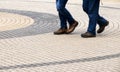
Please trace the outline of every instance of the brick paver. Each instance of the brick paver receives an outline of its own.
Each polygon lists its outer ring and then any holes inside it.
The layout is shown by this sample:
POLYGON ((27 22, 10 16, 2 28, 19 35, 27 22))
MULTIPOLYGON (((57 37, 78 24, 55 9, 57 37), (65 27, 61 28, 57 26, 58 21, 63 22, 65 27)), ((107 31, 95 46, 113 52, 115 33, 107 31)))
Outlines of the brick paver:
POLYGON ((49 0, 17 0, 10 0, 12 1, 6 0, 1 0, 0 3, 0 28, 2 28, 0 34, 0 72, 120 72, 120 68, 119 70, 120 64, 120 44, 119 46, 120 40, 120 3, 113 3, 105 2, 103 6, 101 6, 100 10, 100 14, 109 20, 110 22, 109 26, 105 28, 107 29, 101 34, 97 34, 96 38, 85 39, 80 37, 80 34, 86 31, 88 24, 88 18, 86 14, 83 11, 81 7, 81 1, 77 0, 75 1, 71 0, 67 6, 67 7, 73 15, 78 22, 79 20, 79 25, 73 33, 69 35, 53 35, 53 33, 52 32, 59 28, 59 21, 55 7, 55 1, 49 0), (8 27, 10 26, 14 26, 15 24, 15 27, 8 27), (4 28, 2 27, 4 24, 4 28))

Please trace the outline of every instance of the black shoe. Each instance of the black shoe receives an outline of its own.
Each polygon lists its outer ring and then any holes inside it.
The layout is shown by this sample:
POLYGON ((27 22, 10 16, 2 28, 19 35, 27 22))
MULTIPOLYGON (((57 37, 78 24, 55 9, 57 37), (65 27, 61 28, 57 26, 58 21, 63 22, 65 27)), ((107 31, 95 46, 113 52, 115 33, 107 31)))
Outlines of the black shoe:
POLYGON ((101 26, 98 27, 100 27, 97 31, 97 33, 102 33, 104 31, 105 27, 109 25, 109 21, 107 21, 106 24, 105 24, 101 26))
POLYGON ((81 33, 81 37, 86 38, 95 37, 97 36, 89 32, 87 32, 82 34, 81 33))
POLYGON ((58 29, 58 30, 54 32, 55 35, 66 34, 67 30, 67 28, 62 28, 58 29))
POLYGON ((68 34, 74 31, 75 28, 77 27, 78 23, 76 20, 74 23, 70 25, 68 31, 67 29, 67 34, 68 34))

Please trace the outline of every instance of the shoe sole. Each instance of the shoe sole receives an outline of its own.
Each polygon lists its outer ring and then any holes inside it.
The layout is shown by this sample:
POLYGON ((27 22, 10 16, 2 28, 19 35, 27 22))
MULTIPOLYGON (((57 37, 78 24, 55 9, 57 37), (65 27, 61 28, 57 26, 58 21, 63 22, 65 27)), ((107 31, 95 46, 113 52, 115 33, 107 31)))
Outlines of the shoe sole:
POLYGON ((65 32, 63 33, 52 33, 55 35, 62 35, 67 33, 65 32))
POLYGON ((90 36, 86 37, 88 36, 84 37, 86 36, 80 36, 83 38, 93 38, 97 36, 90 36))

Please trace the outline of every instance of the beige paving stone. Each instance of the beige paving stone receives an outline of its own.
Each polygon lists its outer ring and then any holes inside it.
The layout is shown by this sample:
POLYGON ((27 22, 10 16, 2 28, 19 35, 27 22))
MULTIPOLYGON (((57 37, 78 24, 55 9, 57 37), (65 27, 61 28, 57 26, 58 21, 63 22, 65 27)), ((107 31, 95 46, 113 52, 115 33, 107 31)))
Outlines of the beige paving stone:
POLYGON ((9 30, 17 29, 26 27, 34 23, 34 20, 33 19, 29 17, 16 14, 9 13, 1 12, 0 13, 0 31, 4 31, 9 30))
MULTIPOLYGON (((4 34, 5 38, 4 39, 0 38, 0 72, 120 72, 120 44, 119 46, 120 40, 120 15, 119 17, 120 9, 120 5, 115 3, 116 4, 106 1, 106 2, 100 9, 100 14, 110 21, 110 24, 102 34, 97 34, 97 37, 88 39, 82 38, 80 36, 81 33, 85 32, 88 24, 88 19, 86 14, 82 11, 81 4, 79 0, 71 0, 67 6, 67 7, 73 15, 75 19, 79 21, 79 25, 73 33, 69 35, 63 35, 57 36, 59 35, 53 35, 53 33, 52 32, 48 33, 25 36, 17 37, 11 32, 10 34, 14 37, 9 38, 10 35, 7 33, 4 34)), ((1 0, 0 3, 0 8, 3 9, 10 9, 28 11, 47 13, 53 14, 57 16, 57 12, 55 8, 54 2, 56 1, 52 0, 30 0, 32 1, 24 0, 11 0, 13 1, 5 0, 1 0), (12 2, 14 1, 15 3, 12 2)), ((33 24, 34 20, 27 16, 12 13, 0 12, 1 19, 0 17, 1 26, 0 26, 2 31, 1 30, 0 34, 4 32, 4 31, 8 31, 13 30, 13 27, 8 27, 9 25, 12 26, 13 24, 16 25, 14 28, 19 29, 26 27, 33 24), (6 18, 8 22, 6 24, 5 22, 6 18), (12 18, 13 22, 11 23, 10 24, 12 18), (14 22, 14 18, 16 21, 18 22, 14 22), (4 24, 4 28, 2 27, 4 24)))

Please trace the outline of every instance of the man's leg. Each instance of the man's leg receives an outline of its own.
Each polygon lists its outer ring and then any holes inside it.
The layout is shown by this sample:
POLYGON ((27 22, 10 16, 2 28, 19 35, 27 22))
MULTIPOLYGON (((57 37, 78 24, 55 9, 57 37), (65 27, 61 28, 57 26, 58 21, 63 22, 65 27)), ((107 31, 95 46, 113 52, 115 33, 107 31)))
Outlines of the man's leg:
POLYGON ((78 22, 74 20, 74 19, 70 13, 65 7, 68 0, 58 0, 57 5, 57 9, 59 13, 59 14, 65 18, 67 19, 64 19, 68 21, 70 25, 69 28, 66 33, 68 34, 74 31, 74 30, 78 24, 78 22))
POLYGON ((95 37, 96 35, 96 25, 98 17, 99 4, 99 0, 84 0, 88 2, 89 3, 85 3, 88 5, 88 13, 87 11, 89 18, 89 24, 87 32, 81 35, 83 37, 95 37))
POLYGON ((88 12, 89 0, 83 0, 82 9, 83 7, 84 13, 85 11, 87 15, 88 13, 88 12))
POLYGON ((67 1, 64 0, 64 3, 61 3, 61 0, 56 0, 56 5, 59 17, 60 21, 60 29, 59 29, 53 33, 59 35, 59 34, 63 34, 67 32, 67 22, 66 17, 60 12, 62 12, 60 8, 62 8, 60 7, 64 8, 67 2, 67 1))
POLYGON ((58 13, 60 21, 61 28, 63 28, 67 29, 67 21, 65 17, 59 13, 58 13))
POLYGON ((87 31, 95 35, 96 35, 96 26, 98 18, 98 14, 99 6, 99 0, 89 0, 89 11, 88 9, 89 22, 88 30, 87 31))
POLYGON ((61 28, 67 28, 67 24, 66 17, 61 13, 62 11, 62 9, 64 9, 67 2, 67 0, 64 0, 63 4, 62 2, 61 4, 61 0, 56 0, 56 4, 59 17, 61 26, 61 28))
POLYGON ((70 13, 65 7, 68 0, 58 0, 57 4, 57 8, 58 12, 66 18, 71 25, 74 21, 74 20, 71 14, 70 13))
POLYGON ((98 28, 97 33, 102 33, 107 25, 109 24, 109 21, 108 21, 102 17, 100 15, 97 22, 99 26, 99 30, 98 28))

